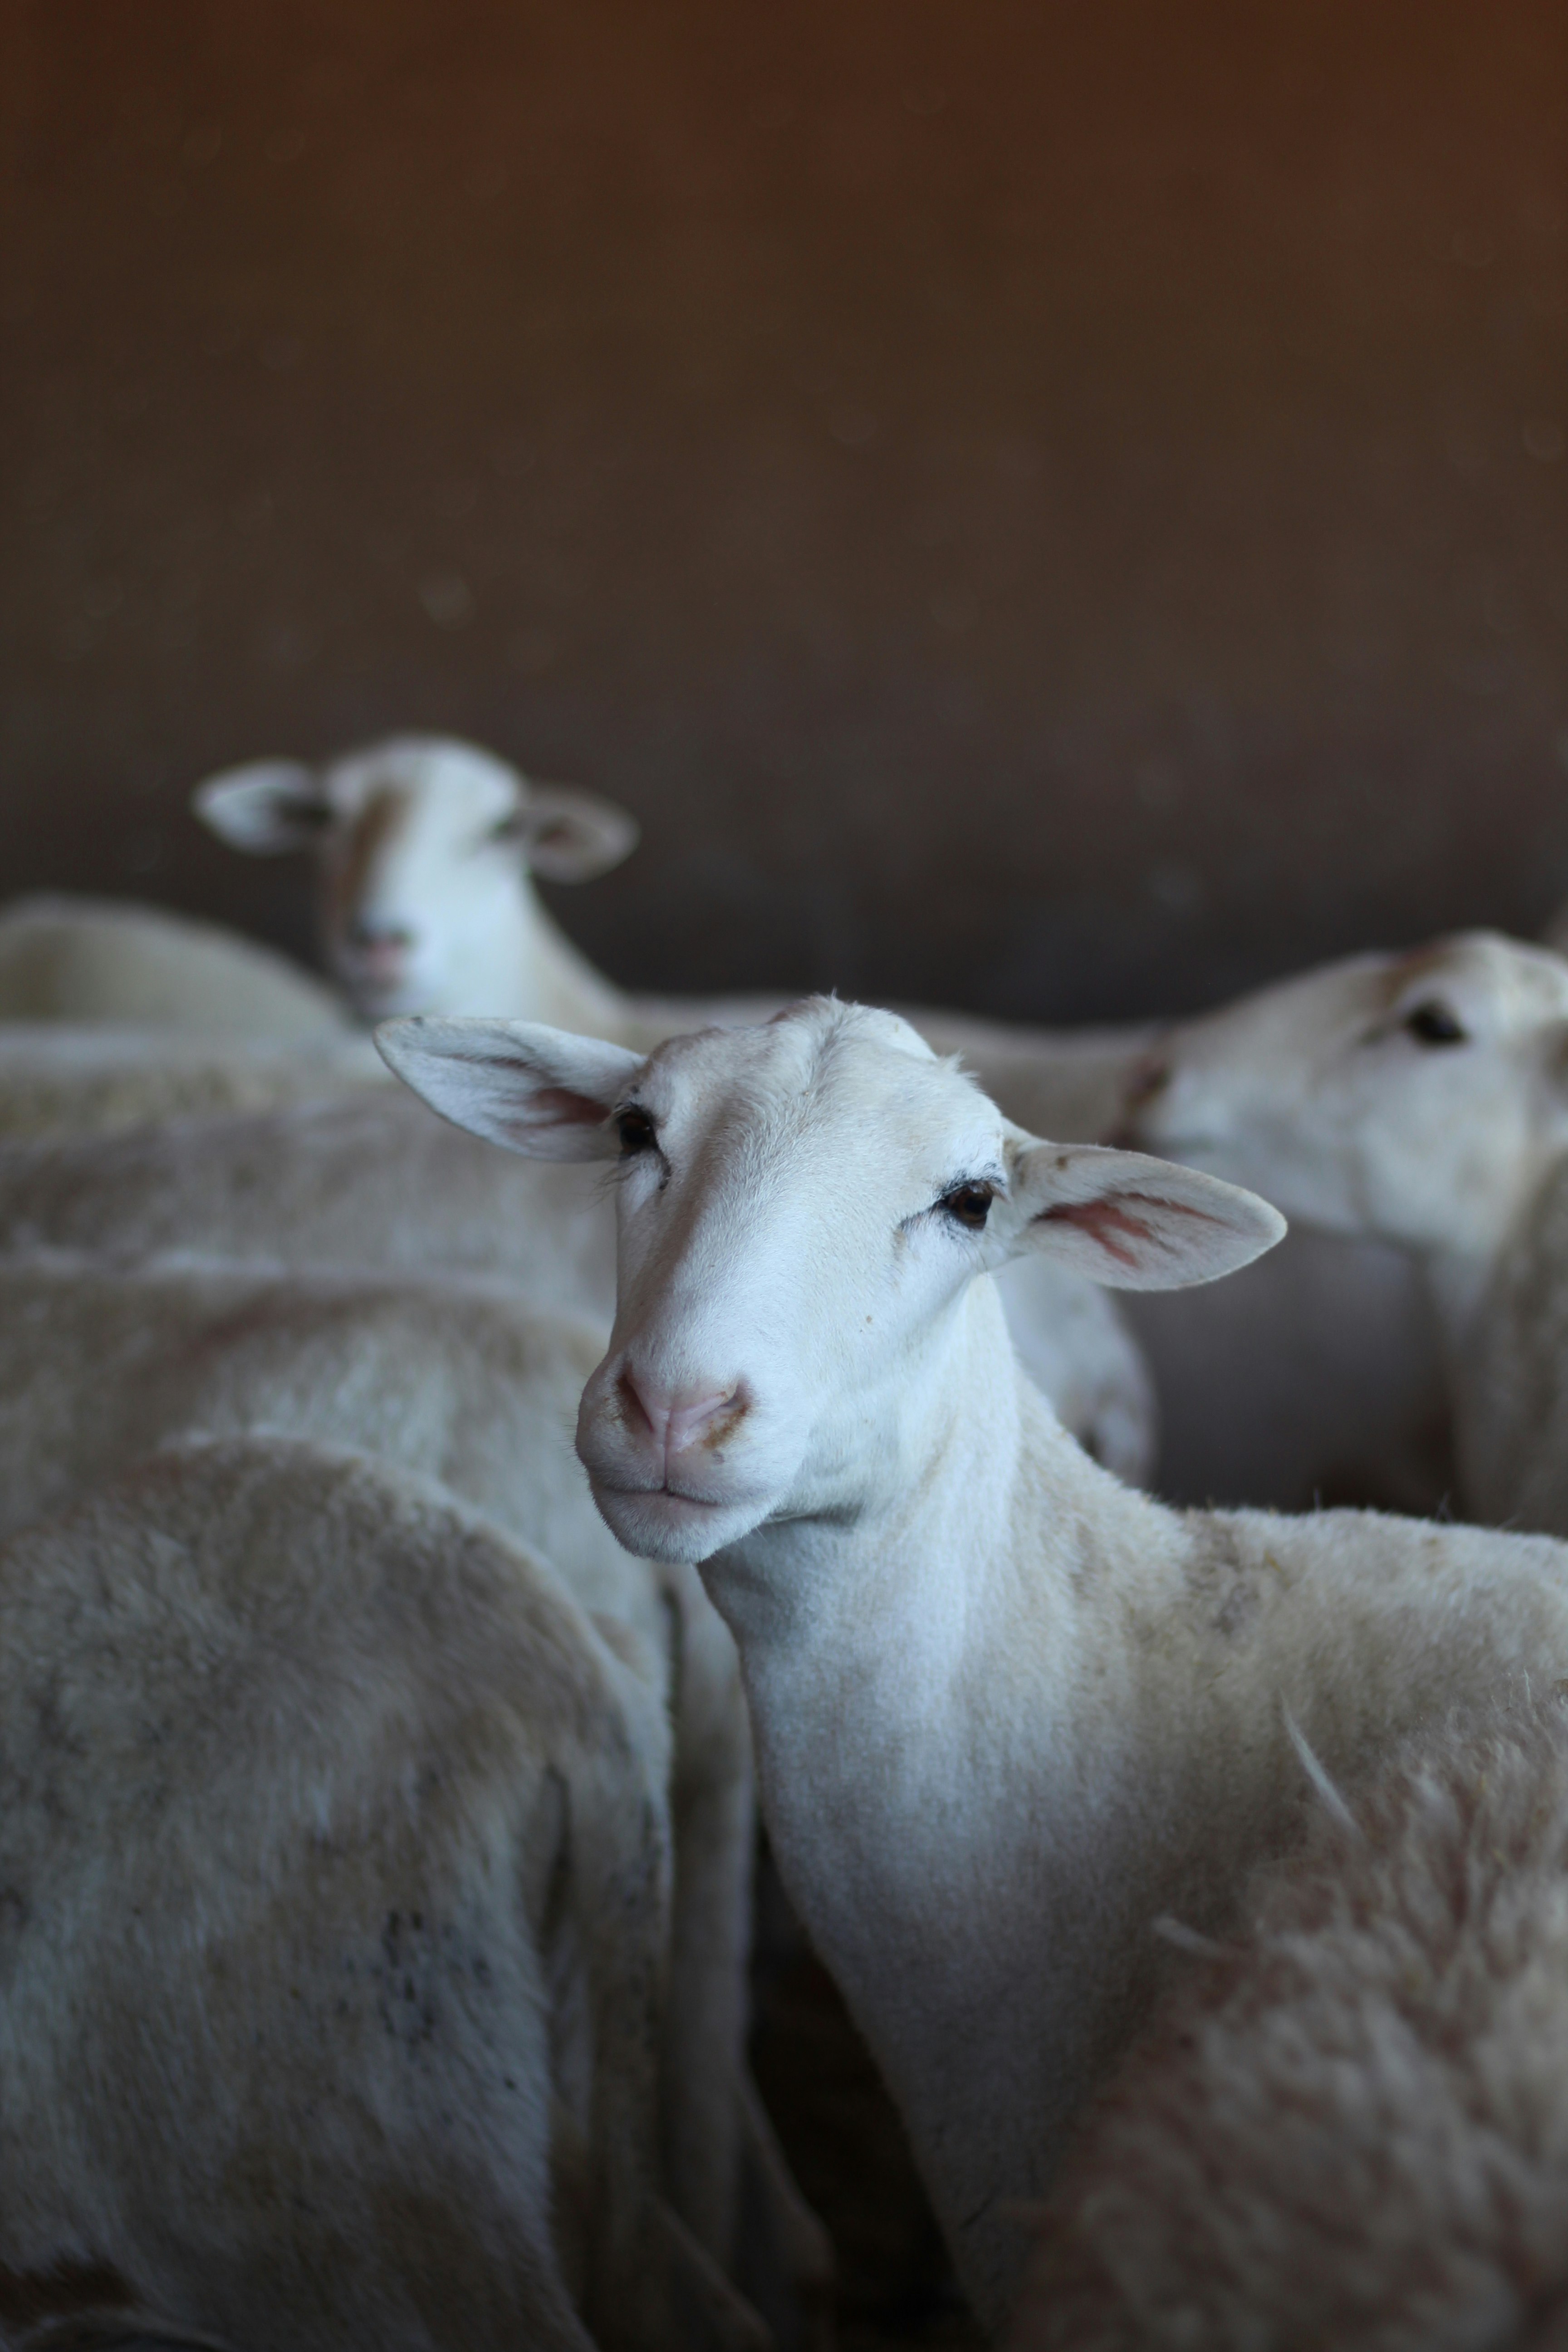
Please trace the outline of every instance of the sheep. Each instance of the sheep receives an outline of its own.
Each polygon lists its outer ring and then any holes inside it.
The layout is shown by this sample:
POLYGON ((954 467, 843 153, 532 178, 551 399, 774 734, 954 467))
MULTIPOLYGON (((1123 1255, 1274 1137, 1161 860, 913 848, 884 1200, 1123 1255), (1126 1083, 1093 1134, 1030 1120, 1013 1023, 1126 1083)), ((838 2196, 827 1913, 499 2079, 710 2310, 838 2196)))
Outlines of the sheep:
POLYGON ((1568 1535, 1568 962, 1542 949, 1475 931, 1396 955, 1363 955, 1332 964, 1173 1029, 1147 1074, 1134 1132, 1151 1149, 1190 1158, 1263 1189, 1291 1214, 1327 1233, 1394 1244, 1411 1255, 1437 1326, 1453 1412, 1459 1490, 1468 1515, 1568 1535))
POLYGON ((661 1795, 668 1758, 660 1707, 616 1628, 600 1633, 545 1566, 428 1485, 360 1456, 281 1439, 174 1445, 78 1504, 0 1542, 0 1924, 6 1994, 0 2026, 0 2287, 19 2321, 43 2314, 109 2341, 128 2313, 235 2346, 409 2347, 758 2347, 762 2334, 659 2200, 654 2062, 668 1875, 661 1795))
POLYGON ((1568 2295, 1568 1737, 1560 1700, 1422 1732, 1352 1802, 1326 1789, 1303 1853, 1258 1878, 1226 1943, 1198 1946, 1187 1979, 1161 2007, 1143 2040, 1094 2104, 1047 2207, 1008 2352, 1255 2352, 1312 2344, 1345 2352, 1469 2352, 1482 2347, 1539 2352, 1563 2343, 1568 2295))
POLYGON ((749 1737, 732 1644, 690 1570, 658 1570, 622 1552, 594 1507, 570 1444, 578 1396, 603 1349, 603 1329, 536 1312, 513 1296, 474 1283, 278 1275, 229 1265, 153 1261, 113 1273, 87 1258, 29 1255, 0 1263, 0 1534, 58 1511, 161 1444, 193 1433, 232 1437, 260 1430, 355 1448, 428 1476, 551 1562, 582 1606, 634 1632, 676 1711, 673 1801, 676 1876, 663 2110, 672 2204, 700 2242, 727 2269, 736 2256, 752 1801, 749 1737), (672 1623, 678 1634, 673 1687, 663 1662, 672 1623))
POLYGON ((614 1032, 636 1019, 628 1006, 562 934, 531 887, 532 872, 557 882, 582 882, 617 865, 636 845, 638 828, 623 809, 574 788, 533 783, 491 753, 452 738, 396 736, 344 755, 320 770, 286 759, 261 760, 208 777, 192 795, 195 815, 232 848, 264 856, 308 848, 317 856, 319 919, 322 961, 366 1022, 409 1011, 523 1011, 587 1033, 614 1032))
POLYGON ((133 902, 58 895, 37 895, 12 901, 0 913, 0 1018, 28 1021, 102 1022, 163 1026, 225 1038, 268 1037, 277 1044, 310 1043, 345 1036, 352 1026, 332 993, 281 956, 226 929, 133 902))
POLYGON ((1340 1780, 1436 1711, 1489 1698, 1522 1675, 1568 1675, 1568 1549, 1547 1539, 1351 1513, 1176 1512, 1110 1478, 1068 1441, 1015 1359, 989 1270, 1030 1250, 1118 1287, 1172 1287, 1215 1277, 1257 1256, 1284 1231, 1275 1209, 1207 1174, 1122 1151, 1036 1141, 895 1016, 816 998, 761 1027, 674 1040, 647 1057, 524 1023, 409 1020, 378 1033, 391 1065, 444 1113, 500 1141, 562 1160, 618 1160, 619 1303, 609 1351, 584 1391, 576 1441, 597 1502, 620 1541, 643 1556, 695 1563, 739 1644, 765 1819, 784 1885, 868 2042, 902 2116, 967 2294, 986 2326, 1005 2319, 1026 2243, 1018 2209, 1047 2188, 1073 2118, 1162 1986, 1161 1914, 1210 1935, 1229 1917, 1248 1868, 1294 1835, 1303 1780, 1284 1712, 1340 1780))
POLYGON ((250 1039, 216 1040, 188 1032, 115 1024, 0 1021, 0 1140, 64 1134, 106 1134, 173 1118, 258 1111, 387 1085, 387 1074, 367 1038, 338 1034, 284 1046, 250 1039))
MULTIPOLYGON (((357 1087, 349 1097, 246 1116, 201 1118, 101 1138, 66 1137, 0 1146, 0 1251, 48 1245, 106 1253, 121 1261, 182 1249, 247 1262, 487 1274, 516 1285, 539 1307, 609 1321, 615 1305, 613 1210, 557 1171, 509 1164, 465 1136, 437 1127, 390 1083, 384 1096, 357 1087)), ((1110 1467, 1135 1483, 1147 1474, 1153 1449, 1153 1405, 1142 1360, 1121 1325, 1077 1284, 1047 1268, 1021 1267, 1013 1277, 1007 1307, 1033 1374, 1047 1384, 1067 1426, 1110 1467)))

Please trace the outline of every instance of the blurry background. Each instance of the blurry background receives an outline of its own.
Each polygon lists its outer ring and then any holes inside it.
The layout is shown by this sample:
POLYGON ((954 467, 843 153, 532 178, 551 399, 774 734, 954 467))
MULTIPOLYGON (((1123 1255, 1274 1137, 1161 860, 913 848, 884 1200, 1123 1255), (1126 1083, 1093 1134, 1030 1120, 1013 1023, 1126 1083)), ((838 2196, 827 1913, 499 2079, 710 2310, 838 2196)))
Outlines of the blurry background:
POLYGON ((1323 953, 1479 919, 1529 930, 1568 888, 1568 28, 1561 1, 854 0, 0 0, 5 142, 0 890, 50 884, 160 898, 305 947, 303 876, 225 854, 184 814, 188 787, 212 767, 263 751, 323 753, 396 726, 458 731, 627 803, 646 839, 623 872, 555 903, 574 933, 619 981, 674 988, 821 983, 1057 1019, 1185 1006, 1323 953))

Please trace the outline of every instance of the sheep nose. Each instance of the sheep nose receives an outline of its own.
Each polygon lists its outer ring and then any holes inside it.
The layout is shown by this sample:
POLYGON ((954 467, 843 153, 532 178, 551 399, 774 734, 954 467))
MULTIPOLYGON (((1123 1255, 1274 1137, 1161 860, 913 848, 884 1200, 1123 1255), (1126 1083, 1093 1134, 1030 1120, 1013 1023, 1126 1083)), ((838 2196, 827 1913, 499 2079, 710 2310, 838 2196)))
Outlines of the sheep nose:
POLYGON ((360 914, 354 917, 349 927, 348 936, 351 944, 357 949, 371 952, 378 951, 388 954, 405 954, 413 948, 416 940, 413 930, 405 925, 360 914))
POLYGON ((695 1388, 673 1391, 660 1388, 648 1374, 627 1364, 621 1372, 619 1382, 623 1405, 630 1422, 643 1421, 655 1449, 668 1461, 699 1443, 726 1413, 734 1421, 744 1410, 738 1383, 724 1391, 695 1388))

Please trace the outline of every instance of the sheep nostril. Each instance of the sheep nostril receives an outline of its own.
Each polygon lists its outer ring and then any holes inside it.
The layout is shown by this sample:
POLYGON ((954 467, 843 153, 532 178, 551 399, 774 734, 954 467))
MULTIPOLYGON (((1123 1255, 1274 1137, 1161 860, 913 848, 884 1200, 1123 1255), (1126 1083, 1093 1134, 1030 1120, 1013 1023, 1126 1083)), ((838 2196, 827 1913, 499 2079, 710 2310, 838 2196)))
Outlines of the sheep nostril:
POLYGON ((360 951, 393 956, 408 953, 414 944, 414 933, 405 926, 380 923, 363 918, 356 918, 348 929, 350 943, 360 951))
POLYGON ((640 1428, 652 1437, 659 1434, 655 1415, 650 1410, 631 1370, 627 1367, 622 1370, 616 1381, 616 1386, 624 1421, 633 1429, 640 1428))

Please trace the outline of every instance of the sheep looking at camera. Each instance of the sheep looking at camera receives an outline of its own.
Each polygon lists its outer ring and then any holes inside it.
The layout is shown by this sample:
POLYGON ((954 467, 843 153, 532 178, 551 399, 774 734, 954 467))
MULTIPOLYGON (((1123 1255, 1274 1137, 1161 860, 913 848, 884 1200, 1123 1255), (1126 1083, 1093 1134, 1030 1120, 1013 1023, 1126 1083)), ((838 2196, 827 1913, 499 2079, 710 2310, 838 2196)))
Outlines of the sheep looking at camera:
POLYGON ((1037 1254, 1116 1286, 1175 1288, 1245 1265, 1283 1232, 1276 1211, 1210 1176, 1131 1153, 1037 1141, 892 1015, 812 999, 761 1027, 676 1039, 647 1056, 521 1023, 400 1022, 380 1033, 389 1060, 449 1118, 548 1159, 618 1159, 619 1297, 610 1350, 584 1391, 577 1439, 601 1510, 631 1550, 697 1565, 737 1641, 752 1717, 763 1810, 784 1884, 858 2021, 898 2104, 967 2292, 987 2326, 1005 2319, 1025 2251, 1019 2205, 1046 2191, 1080 2106, 1146 2014, 1162 1981, 1151 1919, 1168 1911, 1205 1935, 1231 1916, 1250 1868, 1294 1836, 1304 1784, 1280 1698, 1332 1775, 1346 1779, 1436 1710, 1486 1702, 1529 1675, 1568 1677, 1568 1549, 1547 1540, 1350 1513, 1173 1512, 1117 1484, 1068 1443, 1017 1367, 990 1274, 1006 1258, 1037 1254))

